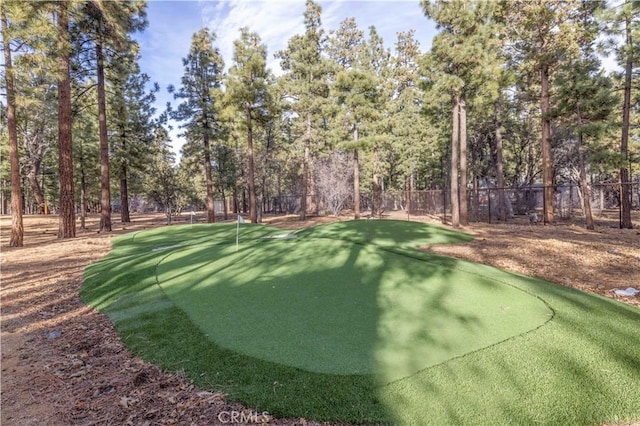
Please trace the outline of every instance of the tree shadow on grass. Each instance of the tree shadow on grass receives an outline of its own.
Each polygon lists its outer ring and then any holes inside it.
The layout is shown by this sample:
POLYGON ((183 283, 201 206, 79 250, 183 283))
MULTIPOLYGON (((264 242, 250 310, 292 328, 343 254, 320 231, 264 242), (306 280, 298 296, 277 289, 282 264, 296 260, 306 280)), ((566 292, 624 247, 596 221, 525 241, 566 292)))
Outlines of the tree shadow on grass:
MULTIPOLYGON (((163 254, 149 251, 152 247, 180 241, 195 241, 198 237, 187 232, 162 239, 159 230, 116 243, 116 251, 121 254, 87 270, 85 300, 104 305, 122 333, 127 343, 167 369, 185 369, 198 383, 216 386, 249 405, 268 408, 274 414, 363 422, 377 422, 387 419, 374 390, 388 377, 376 376, 379 324, 379 304, 394 302, 379 300, 378 289, 384 274, 400 268, 411 269, 411 265, 402 258, 368 246, 340 241, 280 240, 252 241, 245 233, 239 252, 235 253, 229 241, 233 235, 232 231, 224 233, 227 245, 201 244, 163 254), (174 287, 162 283, 163 291, 157 291, 153 281, 157 273, 168 281, 188 277, 185 283, 174 287), (212 275, 220 281, 213 292, 202 282, 212 275), (216 300, 215 312, 219 314, 213 322, 206 314, 212 307, 206 300, 216 300), (281 358, 272 361, 274 349, 281 358), (266 354, 253 351, 259 346, 266 354), (175 302, 183 309, 171 305, 168 300, 175 302), (226 262, 215 261, 223 258, 232 259, 226 262), (200 274, 207 263, 208 272, 200 274), (295 353, 293 362, 286 359, 295 353), (240 347, 232 345, 242 340, 240 347)), ((443 285, 429 308, 440 315, 472 322, 473 318, 462 316, 439 302, 449 291, 443 285)), ((413 280, 436 271, 434 267, 425 264, 417 271, 405 271, 406 279, 413 280)), ((424 330, 408 339, 420 338, 435 346, 439 340, 424 330)), ((410 315, 419 314, 421 307, 416 305, 410 315)), ((393 286, 412 285, 398 282, 393 286)), ((447 271, 438 271, 446 277, 447 271)))
MULTIPOLYGON (((640 392, 640 311, 635 308, 590 294, 525 277, 520 277, 512 283, 545 299, 557 314, 545 326, 497 345, 472 353, 426 370, 401 383, 394 383, 381 390, 381 398, 394 414, 397 424, 597 424, 638 420, 640 415, 637 397, 640 392), (418 394, 422 395, 421 400, 414 397, 418 394)), ((513 275, 493 270, 494 278, 511 279, 513 275)))

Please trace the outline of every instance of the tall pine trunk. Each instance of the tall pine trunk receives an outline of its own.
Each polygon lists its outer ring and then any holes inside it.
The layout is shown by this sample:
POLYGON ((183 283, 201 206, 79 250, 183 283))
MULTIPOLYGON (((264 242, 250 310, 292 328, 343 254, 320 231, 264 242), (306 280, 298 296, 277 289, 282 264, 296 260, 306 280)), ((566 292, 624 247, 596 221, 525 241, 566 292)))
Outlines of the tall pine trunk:
POLYGON ((306 122, 306 130, 305 139, 304 156, 303 163, 302 182, 300 214, 300 220, 306 220, 307 204, 307 199, 309 180, 309 170, 310 154, 311 132, 311 118, 310 113, 307 113, 306 122))
POLYGON ((36 202, 38 205, 38 210, 39 214, 44 214, 44 196, 41 188, 40 183, 37 178, 39 171, 40 167, 37 161, 33 161, 31 165, 29 171, 27 175, 27 180, 35 198, 36 202))
POLYGON ((549 77, 549 64, 543 64, 540 71, 541 77, 541 105, 542 127, 542 138, 541 142, 542 152, 543 182, 544 189, 543 196, 544 200, 543 213, 543 217, 544 223, 553 223, 554 219, 554 202, 553 171, 553 165, 551 145, 551 121, 549 116, 550 108, 549 77))
POLYGON ((79 156, 80 169, 79 167, 80 177, 80 226, 81 230, 86 230, 86 216, 87 206, 86 191, 87 187, 85 169, 84 154, 83 145, 81 141, 80 145, 79 156))
MULTIPOLYGON (((121 223, 129 223, 130 221, 129 195, 128 194, 128 174, 127 159, 123 158, 119 173, 120 183, 120 199, 121 209, 120 211, 121 223)), ((123 153, 127 153, 127 131, 125 123, 126 121, 126 109, 124 106, 118 109, 118 116, 121 123, 120 128, 120 133, 119 138, 121 142, 121 150, 123 153)))
POLYGON ((495 108, 495 133, 496 155, 496 180, 498 200, 498 216, 501 221, 505 222, 507 219, 507 202, 505 194, 504 160, 503 155, 502 123, 500 118, 501 108, 500 101, 497 101, 495 108))
MULTIPOLYGON (((358 149, 355 147, 353 155, 353 165, 354 205, 354 219, 360 219, 360 187, 359 183, 360 177, 359 156, 358 149)), ((356 126, 353 135, 354 141, 357 145, 358 139, 358 130, 356 126)))
POLYGON ((24 232, 23 227, 21 182, 19 164, 19 156, 17 134, 17 122, 15 108, 16 104, 14 79, 8 32, 8 22, 4 5, 2 5, 2 27, 3 43, 5 66, 5 76, 7 103, 7 115, 10 151, 11 191, 11 208, 12 224, 10 240, 10 247, 17 247, 23 246, 23 238, 24 232))
POLYGON ((622 129, 620 150, 621 152, 621 165, 619 175, 621 200, 620 221, 619 228, 625 228, 632 229, 633 225, 631 219, 631 208, 632 204, 631 200, 632 192, 628 166, 629 162, 628 142, 629 138, 631 99, 631 89, 633 66, 633 53, 631 50, 633 46, 630 17, 628 15, 625 19, 626 43, 627 54, 625 69, 624 98, 622 117, 622 129))
POLYGON ((458 181, 458 161, 459 133, 459 106, 460 100, 459 96, 455 96, 452 114, 452 132, 451 153, 450 176, 450 193, 451 215, 452 225, 456 227, 460 226, 459 186, 458 181))
POLYGON ((376 217, 381 215, 382 211, 382 198, 380 181, 380 177, 378 173, 374 173, 372 180, 372 190, 373 188, 372 205, 371 209, 372 211, 372 217, 376 217))
POLYGON ((579 131, 578 136, 578 153, 579 161, 580 187, 582 195, 583 212, 585 219, 585 226, 587 230, 595 230, 591 207, 591 195, 589 185, 587 181, 585 160, 585 156, 582 131, 579 131))
POLYGON ((411 198, 412 196, 412 181, 411 176, 406 176, 405 179, 405 206, 407 214, 411 214, 412 202, 411 198))
POLYGON ((86 230, 86 217, 87 205, 86 190, 87 186, 84 168, 81 168, 80 173, 80 226, 82 230, 86 230))
POLYGON ((104 55, 101 37, 99 34, 95 44, 97 71, 97 87, 98 109, 99 138, 100 142, 101 198, 101 208, 100 231, 110 232, 112 230, 111 217, 110 182, 109 157, 109 146, 107 130, 106 109, 105 79, 104 72, 104 55))
POLYGON ((252 114, 250 106, 247 106, 246 114, 247 122, 248 159, 248 176, 249 198, 249 215, 252 223, 258 223, 257 205, 256 201, 254 159, 253 137, 252 122, 252 114))
POLYGON ((207 223, 215 223, 215 212, 214 195, 212 177, 211 157, 208 130, 208 124, 205 122, 205 131, 203 136, 204 158, 204 164, 205 178, 207 197, 207 223))
POLYGON ((130 213, 128 189, 128 172, 127 167, 124 162, 121 167, 120 178, 120 193, 121 215, 121 223, 130 223, 130 213))
POLYGON ((578 161, 580 181, 580 190, 582 197, 582 202, 583 212, 585 219, 585 226, 587 230, 595 230, 592 214, 590 197, 591 199, 590 189, 587 181, 586 170, 585 152, 583 130, 583 123, 581 110, 579 104, 578 105, 576 111, 578 130, 577 140, 578 146, 578 161))
POLYGON ((382 211, 382 199, 380 179, 379 170, 378 151, 377 147, 374 146, 373 152, 374 156, 374 170, 372 178, 372 199, 371 214, 373 218, 380 215, 382 211))
POLYGON ((227 220, 228 218, 228 202, 224 189, 224 187, 222 187, 221 190, 221 195, 223 202, 224 216, 224 220, 227 220))
POLYGON ((56 3, 58 10, 58 32, 57 36, 58 52, 58 79, 57 83, 58 101, 58 143, 59 177, 59 223, 58 238, 72 238, 76 237, 73 170, 72 131, 71 97, 70 57, 69 3, 65 2, 56 3))
POLYGON ((468 209, 467 186, 467 147, 468 143, 467 138, 466 102, 466 101, 462 98, 459 105, 460 135, 460 180, 459 191, 460 225, 468 225, 468 209))

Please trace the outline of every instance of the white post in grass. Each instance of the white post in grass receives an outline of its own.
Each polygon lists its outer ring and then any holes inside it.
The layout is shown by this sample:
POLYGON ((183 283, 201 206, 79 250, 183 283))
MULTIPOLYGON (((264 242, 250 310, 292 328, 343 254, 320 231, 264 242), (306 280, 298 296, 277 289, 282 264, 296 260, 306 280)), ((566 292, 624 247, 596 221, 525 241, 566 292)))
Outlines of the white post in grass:
POLYGON ((242 216, 240 215, 238 215, 237 222, 237 226, 236 245, 236 252, 238 251, 239 245, 239 227, 240 223, 244 223, 244 220, 242 216))

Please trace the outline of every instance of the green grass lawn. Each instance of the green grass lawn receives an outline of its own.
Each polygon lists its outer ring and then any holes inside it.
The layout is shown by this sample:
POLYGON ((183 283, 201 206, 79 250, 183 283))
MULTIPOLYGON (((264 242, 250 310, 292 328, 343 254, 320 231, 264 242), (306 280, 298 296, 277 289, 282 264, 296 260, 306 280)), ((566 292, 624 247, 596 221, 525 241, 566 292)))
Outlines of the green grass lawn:
POLYGON ((589 424, 640 419, 640 310, 608 299, 485 266, 417 251, 416 246, 471 240, 468 235, 416 222, 370 220, 335 223, 296 232, 297 238, 268 238, 286 233, 280 229, 243 223, 237 250, 235 224, 187 225, 146 231, 116 238, 112 252, 102 261, 90 266, 85 273, 84 300, 111 316, 125 343, 137 354, 169 370, 182 370, 200 386, 225 392, 230 398, 274 415, 351 422, 387 422, 397 424, 534 424, 589 424))

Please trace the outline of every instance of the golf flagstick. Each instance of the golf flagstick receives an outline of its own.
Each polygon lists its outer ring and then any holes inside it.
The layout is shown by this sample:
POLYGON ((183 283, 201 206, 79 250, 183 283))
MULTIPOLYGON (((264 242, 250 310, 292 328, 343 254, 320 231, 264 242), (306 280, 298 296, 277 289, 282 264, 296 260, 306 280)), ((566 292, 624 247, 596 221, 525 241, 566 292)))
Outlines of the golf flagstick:
POLYGON ((244 223, 244 220, 242 216, 240 215, 238 215, 237 222, 237 226, 236 245, 236 252, 238 251, 239 243, 239 227, 240 223, 244 223))

